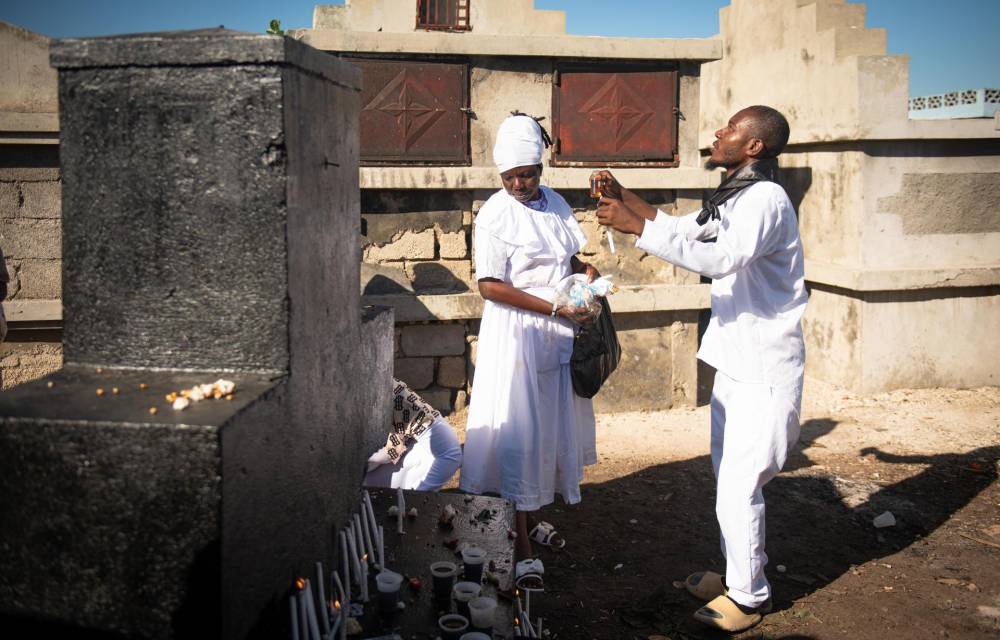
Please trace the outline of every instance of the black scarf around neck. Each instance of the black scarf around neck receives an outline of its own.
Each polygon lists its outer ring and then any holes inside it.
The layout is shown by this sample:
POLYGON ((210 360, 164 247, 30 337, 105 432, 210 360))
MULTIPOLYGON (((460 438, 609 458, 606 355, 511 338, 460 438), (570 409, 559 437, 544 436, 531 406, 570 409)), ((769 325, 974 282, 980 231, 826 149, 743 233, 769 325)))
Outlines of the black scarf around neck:
POLYGON ((776 158, 769 158, 752 162, 726 177, 711 195, 696 220, 699 225, 703 225, 711 219, 720 220, 718 207, 731 198, 749 186, 761 181, 777 182, 778 163, 776 158))

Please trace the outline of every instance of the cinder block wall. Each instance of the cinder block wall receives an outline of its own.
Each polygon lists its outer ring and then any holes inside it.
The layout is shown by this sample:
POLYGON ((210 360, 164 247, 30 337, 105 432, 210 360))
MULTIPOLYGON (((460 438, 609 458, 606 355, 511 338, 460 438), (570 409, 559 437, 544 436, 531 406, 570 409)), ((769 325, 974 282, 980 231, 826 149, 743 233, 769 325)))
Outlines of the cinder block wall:
POLYGON ((10 280, 6 302, 9 332, 5 342, 0 345, 0 389, 6 390, 17 384, 40 377, 62 366, 60 316, 62 240, 61 207, 62 188, 59 169, 57 80, 55 70, 49 66, 49 38, 0 20, 0 189, 0 242, 10 280))
MULTIPOLYGON (((400 294, 419 296, 458 294, 478 296, 474 263, 473 240, 475 214, 493 191, 479 189, 458 191, 415 190, 409 191, 364 190, 362 198, 366 235, 362 240, 362 293, 370 296, 400 294)), ((598 411, 620 411, 668 408, 676 404, 691 405, 696 403, 698 373, 695 358, 698 342, 698 310, 617 314, 616 323, 625 354, 622 365, 595 400, 598 411)), ((475 369, 479 319, 445 320, 396 323, 395 375, 445 413, 464 408, 469 400, 475 369)), ((597 224, 594 204, 584 190, 560 190, 571 206, 589 241, 581 256, 621 285, 698 284, 698 276, 648 256, 633 247, 633 241, 619 236, 616 255, 609 252, 605 230, 597 224)), ((646 198, 672 213, 691 211, 700 204, 701 192, 664 190, 643 192, 646 198)))
POLYGON ((898 388, 982 386, 1000 383, 1000 342, 995 331, 982 331, 1000 322, 1000 221, 995 204, 1000 196, 1000 133, 992 119, 909 120, 907 116, 908 58, 886 53, 886 30, 865 27, 865 4, 840 0, 757 1, 734 0, 720 11, 720 28, 727 55, 703 66, 701 147, 707 148, 717 127, 737 110, 753 104, 769 104, 785 113, 791 124, 791 141, 781 159, 784 183, 798 211, 805 256, 805 276, 813 294, 803 322, 807 351, 806 374, 861 392, 879 392, 898 388), (756 46, 763 40, 774 44, 766 49, 756 46))
MULTIPOLYGON (((40 306, 58 304, 61 290, 61 187, 57 145, 0 144, 0 246, 3 250, 10 279, 7 300, 27 304, 28 313, 40 306)), ((5 389, 56 370, 62 365, 62 351, 58 321, 30 320, 25 324, 11 324, 7 339, 0 347, 0 388, 5 389)), ((7 321, 15 321, 17 316, 11 315, 7 321)))

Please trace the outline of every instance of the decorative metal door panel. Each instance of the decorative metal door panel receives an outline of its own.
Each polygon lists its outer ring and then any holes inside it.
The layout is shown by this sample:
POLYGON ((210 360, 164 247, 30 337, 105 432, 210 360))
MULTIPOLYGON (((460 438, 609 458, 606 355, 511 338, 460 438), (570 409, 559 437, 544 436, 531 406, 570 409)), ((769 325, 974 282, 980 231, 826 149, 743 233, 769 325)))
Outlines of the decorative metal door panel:
POLYGON ((565 69, 556 72, 553 100, 556 148, 553 158, 554 165, 669 165, 675 161, 677 142, 677 72, 662 70, 619 69, 581 70, 565 69))
POLYGON ((468 114, 464 110, 468 104, 467 68, 466 64, 372 60, 353 60, 363 71, 362 111, 360 116, 361 132, 361 162, 379 164, 402 163, 469 164, 468 114))

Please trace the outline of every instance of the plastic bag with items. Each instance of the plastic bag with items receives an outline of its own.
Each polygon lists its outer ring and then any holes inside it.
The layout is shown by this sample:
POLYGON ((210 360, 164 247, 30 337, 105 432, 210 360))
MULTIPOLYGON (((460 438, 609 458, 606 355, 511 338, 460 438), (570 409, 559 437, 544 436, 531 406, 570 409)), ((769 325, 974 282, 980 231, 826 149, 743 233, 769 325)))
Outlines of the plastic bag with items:
POLYGON ((609 277, 600 277, 589 283, 585 274, 574 274, 562 280, 555 288, 555 301, 558 306, 571 306, 588 310, 591 318, 596 319, 601 313, 603 307, 598 299, 618 290, 612 283, 609 277))

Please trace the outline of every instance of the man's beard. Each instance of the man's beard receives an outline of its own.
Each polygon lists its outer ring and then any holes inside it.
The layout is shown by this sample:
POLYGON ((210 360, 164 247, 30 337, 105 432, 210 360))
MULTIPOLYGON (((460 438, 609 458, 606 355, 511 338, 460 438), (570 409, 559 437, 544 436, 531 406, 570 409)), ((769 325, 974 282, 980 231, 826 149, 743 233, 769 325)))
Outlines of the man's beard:
POLYGON ((738 165, 738 163, 724 159, 722 160, 716 160, 709 156, 709 158, 705 161, 704 166, 705 169, 713 170, 719 168, 727 169, 727 171, 738 165))

